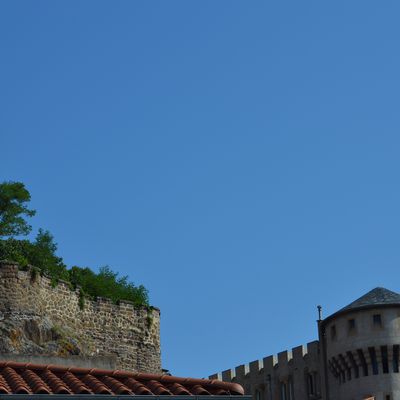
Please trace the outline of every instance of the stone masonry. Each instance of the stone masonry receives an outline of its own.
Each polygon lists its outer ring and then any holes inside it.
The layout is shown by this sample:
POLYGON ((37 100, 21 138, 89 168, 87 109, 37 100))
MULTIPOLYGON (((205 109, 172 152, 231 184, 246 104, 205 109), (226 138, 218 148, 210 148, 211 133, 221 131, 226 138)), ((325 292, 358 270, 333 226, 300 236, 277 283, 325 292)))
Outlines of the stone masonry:
POLYGON ((0 359, 2 354, 55 356, 60 357, 81 356, 86 358, 111 357, 115 359, 115 368, 152 373, 161 373, 160 338, 160 312, 157 308, 136 307, 128 301, 122 301, 117 305, 112 303, 109 299, 99 298, 95 301, 85 300, 83 305, 80 299, 79 289, 72 290, 67 282, 60 282, 55 286, 48 277, 28 271, 21 271, 17 265, 9 262, 0 262, 0 359))
POLYGON ((217 374, 209 376, 210 379, 217 379, 228 382, 235 382, 242 385, 246 394, 251 394, 254 400, 314 400, 321 399, 320 364, 320 350, 318 341, 313 341, 304 346, 299 346, 294 348, 290 351, 283 351, 275 355, 271 355, 262 359, 254 361, 248 364, 241 365, 233 369, 229 369, 217 374))

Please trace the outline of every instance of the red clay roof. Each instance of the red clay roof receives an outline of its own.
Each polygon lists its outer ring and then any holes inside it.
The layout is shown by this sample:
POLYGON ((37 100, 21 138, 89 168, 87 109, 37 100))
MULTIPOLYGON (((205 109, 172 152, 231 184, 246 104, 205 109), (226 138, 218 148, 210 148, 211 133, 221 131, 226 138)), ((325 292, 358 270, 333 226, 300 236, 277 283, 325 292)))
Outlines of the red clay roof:
POLYGON ((116 370, 91 369, 74 367, 0 361, 0 394, 96 394, 119 395, 203 395, 244 395, 243 389, 239 384, 222 382, 217 380, 182 378, 166 375, 156 375, 116 370))

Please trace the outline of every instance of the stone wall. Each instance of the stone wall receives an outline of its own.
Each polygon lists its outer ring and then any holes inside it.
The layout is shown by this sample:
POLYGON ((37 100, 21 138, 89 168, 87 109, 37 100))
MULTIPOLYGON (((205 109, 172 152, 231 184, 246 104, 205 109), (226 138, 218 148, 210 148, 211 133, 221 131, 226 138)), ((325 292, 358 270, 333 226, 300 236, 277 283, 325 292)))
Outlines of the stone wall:
POLYGON ((20 271, 17 265, 7 262, 0 262, 0 355, 10 353, 23 355, 38 354, 66 357, 73 355, 85 357, 97 357, 101 356, 114 357, 116 368, 136 371, 156 373, 161 372, 160 341, 160 313, 158 309, 135 308, 131 302, 122 301, 117 305, 107 299, 99 298, 95 301, 85 300, 83 307, 80 303, 79 289, 72 291, 66 282, 61 282, 54 286, 49 278, 34 274, 30 271, 20 271))
POLYGON ((294 348, 290 351, 283 351, 275 355, 271 355, 262 359, 251 362, 210 376, 209 379, 218 379, 227 382, 235 382, 242 385, 246 394, 253 396, 253 400, 317 400, 322 398, 320 352, 319 341, 309 342, 306 346, 299 346, 294 348))

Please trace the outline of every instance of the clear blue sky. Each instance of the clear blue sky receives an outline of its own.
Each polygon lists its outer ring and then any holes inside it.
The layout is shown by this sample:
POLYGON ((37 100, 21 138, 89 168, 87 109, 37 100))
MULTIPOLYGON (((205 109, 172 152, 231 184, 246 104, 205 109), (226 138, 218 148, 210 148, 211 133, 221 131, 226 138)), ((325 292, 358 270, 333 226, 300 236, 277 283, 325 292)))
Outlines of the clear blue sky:
POLYGON ((400 189, 399 184, 400 5, 398 1, 249 1, 245 0, 159 1, 95 1, 78 2, 64 1, 3 1, 0 6, 0 116, 1 180, 23 180, 33 195, 33 206, 39 211, 33 226, 50 229, 67 264, 96 267, 107 264, 149 289, 152 303, 161 308, 163 366, 175 374, 200 377, 315 339, 316 304, 323 304, 325 316, 378 285, 400 291, 399 272, 400 189))

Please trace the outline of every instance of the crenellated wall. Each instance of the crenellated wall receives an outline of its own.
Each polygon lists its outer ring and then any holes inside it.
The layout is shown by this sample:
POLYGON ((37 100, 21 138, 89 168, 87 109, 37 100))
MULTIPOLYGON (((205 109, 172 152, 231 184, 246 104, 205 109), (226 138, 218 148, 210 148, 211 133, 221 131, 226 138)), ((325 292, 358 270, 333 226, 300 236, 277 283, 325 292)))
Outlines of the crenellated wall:
POLYGON ((275 355, 271 355, 262 359, 238 366, 234 369, 230 369, 214 375, 210 376, 210 379, 220 379, 227 382, 237 382, 243 386, 246 394, 251 394, 255 400, 280 399, 289 399, 303 400, 312 398, 316 399, 321 398, 320 365, 320 356, 319 341, 309 342, 306 346, 299 346, 294 348, 290 351, 283 351, 275 355))
POLYGON ((101 356, 114 357, 116 368, 155 373, 161 372, 160 339, 160 311, 154 308, 136 307, 130 302, 122 301, 117 306, 108 299, 99 298, 95 301, 85 300, 83 308, 80 302, 79 289, 71 290, 67 282, 61 282, 54 286, 49 278, 19 270, 18 265, 7 262, 0 262, 0 353, 51 355, 65 357, 72 355, 81 355, 85 357, 96 357, 101 356))

